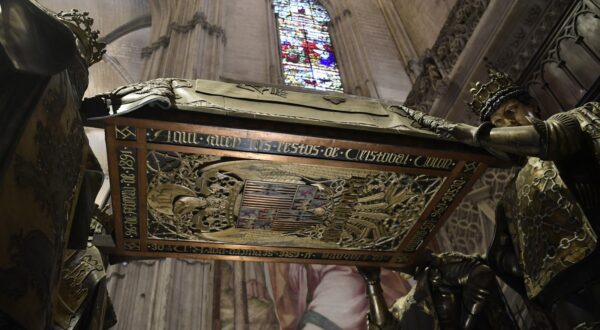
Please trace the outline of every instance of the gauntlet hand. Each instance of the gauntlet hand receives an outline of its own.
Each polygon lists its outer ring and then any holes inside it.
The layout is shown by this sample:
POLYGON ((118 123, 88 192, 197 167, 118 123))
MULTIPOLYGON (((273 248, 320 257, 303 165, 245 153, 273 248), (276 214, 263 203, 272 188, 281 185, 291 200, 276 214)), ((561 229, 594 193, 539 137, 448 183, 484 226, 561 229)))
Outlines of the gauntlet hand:
POLYGON ((395 108, 397 113, 412 120, 418 125, 417 127, 431 131, 441 138, 448 139, 470 145, 477 145, 474 138, 477 128, 466 124, 450 122, 444 119, 428 115, 418 111, 405 107, 401 106, 395 108))

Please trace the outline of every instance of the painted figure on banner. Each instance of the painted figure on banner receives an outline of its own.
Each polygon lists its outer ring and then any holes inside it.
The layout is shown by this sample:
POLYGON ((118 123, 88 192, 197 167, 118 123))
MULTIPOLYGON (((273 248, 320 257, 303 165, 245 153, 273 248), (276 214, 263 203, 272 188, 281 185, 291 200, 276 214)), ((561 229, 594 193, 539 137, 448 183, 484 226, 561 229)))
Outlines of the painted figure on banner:
MULTIPOLYGON (((354 267, 330 265, 296 264, 266 264, 269 270, 270 280, 278 318, 282 329, 364 329, 369 308, 369 303, 365 294, 365 285, 361 276, 354 267)), ((410 283, 399 274, 385 269, 381 276, 385 294, 384 299, 389 308, 394 301, 407 293, 410 289, 410 283)))
POLYGON ((482 124, 478 128, 463 124, 456 124, 405 108, 401 110, 405 115, 418 121, 421 125, 443 137, 482 147, 498 157, 509 160, 522 167, 508 187, 496 210, 496 235, 487 256, 487 262, 507 284, 542 307, 561 330, 577 327, 597 326, 600 321, 600 252, 597 246, 597 238, 600 228, 600 104, 591 102, 569 111, 558 113, 545 120, 538 119, 539 110, 531 96, 524 90, 514 84, 506 74, 490 69, 489 82, 476 84, 471 90, 474 99, 469 105, 480 117, 482 124))
MULTIPOLYGON (((220 279, 219 319, 220 329, 234 329, 235 309, 247 310, 247 313, 241 313, 236 315, 248 315, 245 321, 251 329, 282 329, 286 330, 307 329, 339 329, 360 330, 364 329, 369 306, 365 293, 364 281, 354 267, 329 265, 247 262, 231 262, 219 261, 216 270, 220 279), (235 295, 240 294, 240 290, 245 293, 245 299, 235 302, 235 295), (234 272, 242 272, 243 276, 235 276, 234 272)), ((385 298, 388 308, 395 300, 404 295, 410 290, 410 283, 397 273, 385 270, 382 275, 382 283, 386 292, 385 298)))

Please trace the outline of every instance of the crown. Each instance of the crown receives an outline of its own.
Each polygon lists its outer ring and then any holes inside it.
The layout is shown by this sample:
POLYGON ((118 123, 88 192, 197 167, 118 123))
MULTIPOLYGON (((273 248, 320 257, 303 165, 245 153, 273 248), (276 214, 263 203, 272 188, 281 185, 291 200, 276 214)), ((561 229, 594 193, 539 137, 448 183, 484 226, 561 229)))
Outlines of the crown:
POLYGON ((471 86, 470 92, 473 97, 472 101, 468 105, 473 112, 477 115, 479 115, 481 122, 488 121, 493 112, 505 101, 509 99, 514 99, 529 93, 514 83, 507 74, 499 71, 491 67, 488 67, 488 75, 490 80, 486 83, 477 82, 471 86))
POLYGON ((93 24, 94 20, 90 17, 88 12, 81 12, 77 9, 73 9, 69 12, 60 12, 56 14, 56 17, 66 24, 69 28, 77 37, 77 44, 80 52, 88 64, 89 66, 100 61, 105 51, 106 44, 98 41, 99 31, 91 28, 93 24))

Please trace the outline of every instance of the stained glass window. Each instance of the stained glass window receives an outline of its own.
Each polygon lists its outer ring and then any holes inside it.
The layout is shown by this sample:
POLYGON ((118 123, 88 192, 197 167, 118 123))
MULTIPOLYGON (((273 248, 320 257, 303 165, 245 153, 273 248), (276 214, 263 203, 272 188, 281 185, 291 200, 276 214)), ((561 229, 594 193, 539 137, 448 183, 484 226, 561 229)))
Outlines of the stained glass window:
POLYGON ((285 83, 289 85, 321 90, 338 91, 343 91, 339 72, 327 25, 330 18, 325 8, 315 0, 273 0, 274 11, 277 18, 283 76, 285 83))

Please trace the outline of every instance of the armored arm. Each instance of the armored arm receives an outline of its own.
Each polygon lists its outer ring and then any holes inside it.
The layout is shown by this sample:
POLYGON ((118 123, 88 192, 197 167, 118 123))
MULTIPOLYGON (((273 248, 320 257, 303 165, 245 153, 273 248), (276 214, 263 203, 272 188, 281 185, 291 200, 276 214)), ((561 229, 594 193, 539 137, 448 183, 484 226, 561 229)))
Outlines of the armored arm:
POLYGON ((430 280, 435 302, 435 306, 441 324, 457 325, 462 329, 476 329, 485 328, 510 329, 515 326, 501 297, 502 293, 497 283, 494 271, 479 257, 450 252, 438 255, 430 267, 430 280), (453 295, 461 298, 457 300, 451 299, 453 295), (451 294, 444 295, 444 291, 451 294))
POLYGON ((583 147, 584 133, 574 115, 569 112, 557 114, 544 121, 531 117, 528 118, 532 124, 528 126, 502 127, 494 128, 490 123, 480 126, 474 137, 476 144, 481 146, 488 150, 500 151, 505 153, 526 156, 533 156, 549 160, 555 160, 560 159, 575 153, 583 147))
POLYGON ((411 118, 418 127, 434 132, 441 138, 454 140, 466 144, 483 147, 491 153, 502 158, 507 158, 508 154, 539 157, 543 159, 556 160, 567 156, 579 151, 583 144, 584 134, 575 116, 572 111, 557 114, 544 121, 532 117, 528 118, 533 125, 508 127, 495 127, 488 121, 478 127, 471 126, 466 124, 454 123, 404 107, 399 107, 397 111, 400 115, 411 118))
POLYGON ((368 267, 357 267, 358 272, 360 273, 365 281, 367 297, 369 301, 370 310, 367 316, 368 318, 368 329, 373 330, 398 329, 399 327, 398 321, 393 316, 386 304, 380 282, 380 268, 368 267))

